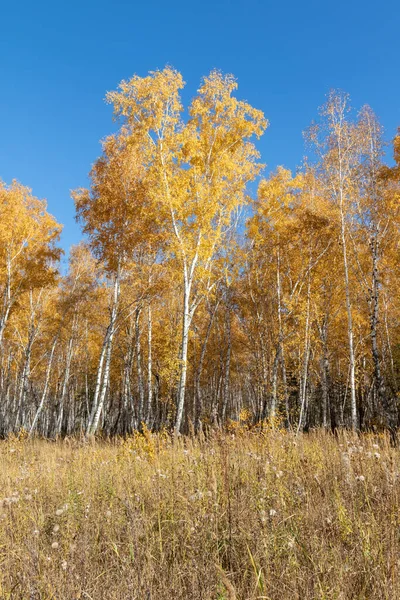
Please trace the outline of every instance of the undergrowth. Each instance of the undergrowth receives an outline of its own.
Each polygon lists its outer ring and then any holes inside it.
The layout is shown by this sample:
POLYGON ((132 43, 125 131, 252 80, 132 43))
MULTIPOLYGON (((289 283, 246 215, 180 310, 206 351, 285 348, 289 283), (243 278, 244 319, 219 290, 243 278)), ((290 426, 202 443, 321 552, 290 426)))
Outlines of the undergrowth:
POLYGON ((148 600, 193 599, 215 600, 298 599, 400 599, 400 571, 399 450, 391 448, 387 437, 341 433, 337 437, 321 432, 297 436, 275 429, 253 432, 239 426, 232 432, 214 433, 208 437, 171 439, 167 434, 153 434, 148 431, 123 440, 85 442, 73 438, 62 441, 29 440, 23 435, 0 442, 0 598, 30 599, 148 600))

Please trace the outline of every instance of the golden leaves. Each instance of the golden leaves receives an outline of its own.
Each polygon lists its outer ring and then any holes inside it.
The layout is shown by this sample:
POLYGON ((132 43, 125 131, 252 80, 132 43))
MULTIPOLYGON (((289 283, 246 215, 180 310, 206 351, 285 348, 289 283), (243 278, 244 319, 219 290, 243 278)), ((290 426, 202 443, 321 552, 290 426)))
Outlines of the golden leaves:
POLYGON ((14 180, 9 187, 0 181, 0 218, 1 222, 0 235, 0 281, 3 286, 7 285, 6 279, 13 290, 21 292, 28 287, 36 287, 45 284, 54 279, 55 273, 54 263, 59 259, 60 250, 55 246, 61 231, 61 227, 47 211, 47 206, 45 201, 32 196, 31 190, 14 180))

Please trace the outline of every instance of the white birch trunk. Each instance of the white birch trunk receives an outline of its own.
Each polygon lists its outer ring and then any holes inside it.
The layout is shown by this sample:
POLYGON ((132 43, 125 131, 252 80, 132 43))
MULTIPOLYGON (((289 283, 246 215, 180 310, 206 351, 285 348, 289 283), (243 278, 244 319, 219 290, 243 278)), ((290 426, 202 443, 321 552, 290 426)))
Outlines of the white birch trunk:
POLYGON ((97 431, 101 414, 104 404, 109 379, 112 345, 115 329, 118 310, 118 305, 120 290, 120 270, 119 267, 115 276, 111 312, 110 322, 104 338, 97 374, 95 393, 91 413, 86 431, 86 435, 94 435, 97 431))
POLYGON ((140 316, 141 312, 141 308, 137 307, 135 315, 135 339, 136 361, 137 368, 138 386, 138 397, 137 424, 137 428, 140 430, 142 426, 143 413, 144 407, 144 388, 143 375, 142 364, 141 341, 140 316))
POLYGON ((190 325, 191 321, 189 309, 190 291, 190 284, 185 281, 184 286, 183 312, 182 323, 182 329, 181 348, 179 357, 180 363, 180 375, 177 396, 177 410, 175 426, 175 434, 179 435, 183 418, 185 395, 187 371, 187 362, 188 342, 190 325))
POLYGON ((147 372, 147 401, 146 422, 147 426, 150 423, 152 407, 153 390, 152 383, 152 316, 151 305, 149 301, 148 308, 147 320, 148 328, 148 349, 147 372))
POLYGON ((49 384, 54 353, 57 341, 57 336, 53 342, 52 347, 50 353, 48 364, 46 372, 46 377, 41 399, 39 404, 29 432, 29 436, 31 436, 35 429, 40 415, 43 409, 47 395, 49 384))

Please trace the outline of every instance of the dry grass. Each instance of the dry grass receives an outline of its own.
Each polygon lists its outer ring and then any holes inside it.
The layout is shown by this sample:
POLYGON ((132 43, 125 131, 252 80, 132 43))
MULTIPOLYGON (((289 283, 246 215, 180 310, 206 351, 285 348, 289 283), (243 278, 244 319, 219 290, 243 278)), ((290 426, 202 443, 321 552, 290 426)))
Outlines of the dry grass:
POLYGON ((30 599, 137 599, 141 600, 176 599, 238 600, 251 599, 400 599, 399 451, 391 448, 385 438, 343 434, 338 438, 320 433, 297 437, 273 430, 262 434, 238 430, 235 435, 217 433, 209 440, 182 439, 174 442, 165 436, 137 436, 126 441, 100 442, 86 445, 75 440, 54 443, 13 439, 0 443, 1 470, 0 477, 0 598, 30 599))

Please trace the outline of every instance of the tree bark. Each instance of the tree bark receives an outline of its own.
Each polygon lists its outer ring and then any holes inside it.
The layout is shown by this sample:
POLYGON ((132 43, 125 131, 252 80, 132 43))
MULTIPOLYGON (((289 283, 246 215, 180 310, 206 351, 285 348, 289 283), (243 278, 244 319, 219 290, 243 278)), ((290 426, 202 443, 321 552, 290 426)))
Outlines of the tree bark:
POLYGON ((115 331, 118 309, 118 305, 120 290, 120 267, 118 269, 114 279, 114 284, 110 320, 104 339, 99 361, 94 398, 91 413, 86 431, 86 435, 94 435, 98 428, 100 417, 103 407, 109 379, 110 365, 113 339, 115 331))
POLYGON ((29 432, 29 436, 31 436, 35 429, 40 415, 43 409, 47 395, 49 384, 54 353, 58 338, 58 336, 56 336, 53 342, 51 349, 47 368, 46 373, 46 377, 41 399, 39 404, 29 432))

